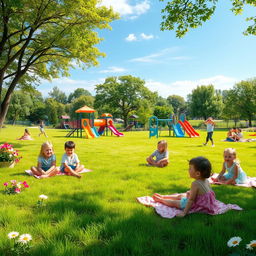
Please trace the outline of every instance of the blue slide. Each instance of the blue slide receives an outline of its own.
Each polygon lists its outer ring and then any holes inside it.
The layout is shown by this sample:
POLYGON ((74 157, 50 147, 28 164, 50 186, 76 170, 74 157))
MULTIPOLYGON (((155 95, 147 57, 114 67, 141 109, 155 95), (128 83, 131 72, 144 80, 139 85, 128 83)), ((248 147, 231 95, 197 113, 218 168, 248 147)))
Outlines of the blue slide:
POLYGON ((96 128, 94 127, 92 127, 92 131, 95 137, 99 137, 100 136, 96 128))
POLYGON ((173 125, 175 124, 172 125, 174 132, 175 136, 178 137, 184 137, 185 136, 184 132, 183 132, 180 124, 178 122, 177 124, 173 125))

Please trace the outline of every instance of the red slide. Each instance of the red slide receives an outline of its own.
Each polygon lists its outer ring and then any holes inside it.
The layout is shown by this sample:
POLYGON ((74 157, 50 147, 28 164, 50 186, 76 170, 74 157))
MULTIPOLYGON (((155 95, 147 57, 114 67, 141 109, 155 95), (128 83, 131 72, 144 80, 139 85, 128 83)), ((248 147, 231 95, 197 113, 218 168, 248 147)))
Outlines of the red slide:
POLYGON ((187 120, 183 121, 185 122, 179 121, 180 124, 188 135, 190 136, 188 137, 198 137, 200 136, 191 125, 187 120))

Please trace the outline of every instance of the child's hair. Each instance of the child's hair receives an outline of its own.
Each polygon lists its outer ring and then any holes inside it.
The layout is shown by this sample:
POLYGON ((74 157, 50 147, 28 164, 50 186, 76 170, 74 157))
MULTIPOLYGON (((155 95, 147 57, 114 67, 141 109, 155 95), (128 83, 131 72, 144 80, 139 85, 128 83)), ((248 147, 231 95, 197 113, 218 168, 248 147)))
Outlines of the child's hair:
POLYGON ((72 141, 68 141, 66 142, 65 142, 64 146, 65 150, 66 148, 71 149, 75 148, 75 143, 72 141))
POLYGON ((160 144, 164 146, 164 151, 168 150, 167 149, 167 141, 165 140, 160 140, 159 142, 158 140, 158 145, 160 145, 160 144))
POLYGON ((237 128, 238 131, 241 132, 242 132, 242 129, 241 128, 237 128))
POLYGON ((30 134, 27 128, 25 130, 26 133, 30 135, 30 134))
POLYGON ((202 178, 209 178, 211 175, 212 167, 210 162, 207 158, 203 157, 195 157, 197 158, 193 158, 189 161, 189 165, 193 165, 195 169, 195 170, 200 172, 202 178))
POLYGON ((47 141, 41 145, 41 148, 39 156, 44 157, 44 149, 47 147, 52 148, 53 153, 54 152, 52 143, 48 141, 47 141))
POLYGON ((232 148, 227 148, 224 150, 224 154, 227 153, 234 155, 235 158, 234 163, 235 161, 238 165, 240 162, 237 158, 237 156, 236 149, 232 148))

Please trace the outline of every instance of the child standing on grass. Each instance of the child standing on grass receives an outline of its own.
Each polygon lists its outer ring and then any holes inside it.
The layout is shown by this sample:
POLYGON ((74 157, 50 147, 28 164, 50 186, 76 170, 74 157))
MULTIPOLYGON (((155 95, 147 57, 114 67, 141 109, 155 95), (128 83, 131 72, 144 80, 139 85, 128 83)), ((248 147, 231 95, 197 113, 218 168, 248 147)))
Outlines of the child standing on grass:
POLYGON ((65 150, 65 152, 62 157, 61 166, 61 172, 64 173, 80 178, 81 178, 81 175, 78 173, 84 169, 84 166, 79 164, 81 163, 80 162, 76 153, 75 152, 75 143, 72 141, 67 141, 64 146, 65 150))
POLYGON ((214 129, 214 126, 215 124, 212 118, 213 117, 209 117, 204 123, 206 124, 207 128, 207 133, 206 142, 202 145, 206 146, 209 140, 211 140, 212 146, 213 147, 214 147, 214 143, 212 138, 214 129))
POLYGON ((41 119, 39 126, 39 128, 40 132, 38 136, 41 137, 39 136, 43 134, 45 137, 48 137, 45 131, 44 127, 44 123, 41 119))
POLYGON ((224 161, 223 165, 222 170, 218 176, 214 181, 221 182, 225 184, 234 184, 232 185, 238 184, 242 184, 246 183, 247 179, 247 175, 246 174, 242 169, 240 165, 238 160, 236 159, 237 153, 236 155, 236 150, 233 148, 226 148, 224 151, 224 161), (225 174, 226 170, 228 172, 225 174))
POLYGON ((157 146, 157 150, 154 151, 146 160, 148 164, 148 165, 153 166, 160 167, 164 167, 168 165, 169 161, 169 155, 167 147, 167 142, 166 140, 162 140, 158 142, 157 146))
POLYGON ((209 160, 203 157, 197 157, 189 160, 189 176, 195 180, 192 182, 190 190, 187 194, 183 194, 166 196, 158 194, 154 194, 153 197, 154 201, 158 202, 170 207, 174 207, 183 210, 183 212, 175 216, 184 217, 189 213, 196 212, 201 212, 213 215, 216 214, 220 214, 232 208, 231 205, 226 205, 216 200, 215 195, 211 188, 207 179, 210 177, 212 168, 209 160))
POLYGON ((40 153, 38 159, 37 167, 31 167, 31 170, 33 174, 42 177, 40 178, 45 178, 56 175, 58 171, 58 169, 56 166, 56 157, 54 153, 53 146, 51 142, 46 142, 42 144, 41 147, 40 153))

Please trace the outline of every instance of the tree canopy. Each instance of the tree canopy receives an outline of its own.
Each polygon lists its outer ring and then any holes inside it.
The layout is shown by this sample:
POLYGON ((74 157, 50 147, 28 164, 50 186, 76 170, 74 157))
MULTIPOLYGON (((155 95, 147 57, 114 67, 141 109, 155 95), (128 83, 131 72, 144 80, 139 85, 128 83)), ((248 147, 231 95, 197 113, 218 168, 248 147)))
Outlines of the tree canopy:
POLYGON ((145 81, 139 78, 128 75, 129 76, 110 77, 105 79, 105 82, 96 86, 95 108, 101 111, 108 111, 112 113, 120 116, 124 120, 124 124, 127 125, 128 117, 131 113, 135 111, 140 109, 141 105, 144 105, 145 101, 143 100, 147 100, 149 104, 154 105, 157 98, 157 94, 150 91, 145 85, 145 81))
POLYGON ((50 79, 58 77, 60 75, 68 75, 68 70, 74 62, 84 68, 99 64, 97 58, 105 55, 94 46, 102 40, 96 31, 100 29, 110 28, 109 23, 118 17, 112 10, 98 4, 98 0, 67 0, 63 1, 55 0, 42 0, 38 1, 24 0, 0 0, 0 105, 0 128, 5 118, 13 91, 17 85, 24 88, 30 86, 40 79, 50 79), (4 86, 7 90, 4 96, 2 92, 4 86))
POLYGON ((205 120, 210 116, 216 117, 221 115, 222 110, 223 106, 221 94, 217 91, 215 91, 214 87, 215 86, 211 85, 206 86, 202 85, 193 90, 190 99, 189 105, 191 109, 191 112, 192 116, 197 117, 203 117, 205 120))
MULTIPOLYGON (((167 2, 166 7, 162 11, 163 15, 162 17, 161 30, 175 30, 177 37, 182 37, 192 28, 196 28, 200 26, 205 22, 211 18, 215 11, 218 1, 219 0, 172 0, 167 2)), ((231 11, 236 15, 241 14, 244 8, 249 5, 255 7, 256 7, 256 0, 230 0, 232 4, 231 11)), ((256 35, 256 17, 249 17, 245 20, 252 21, 252 24, 248 26, 244 33, 246 35, 256 35)), ((164 1, 166 0, 159 0, 164 1)))

